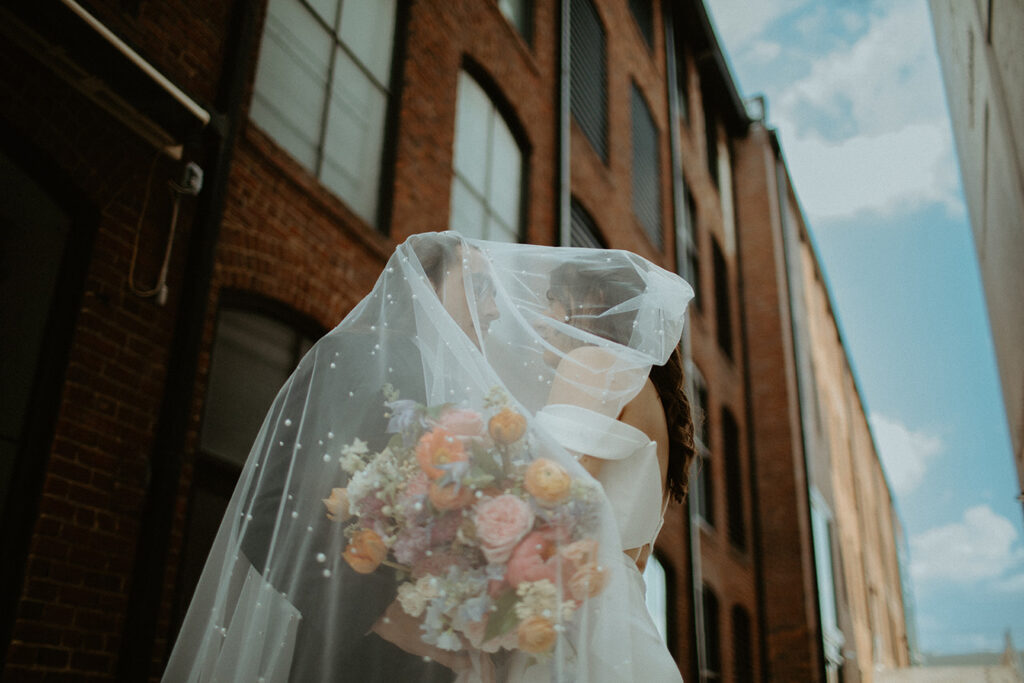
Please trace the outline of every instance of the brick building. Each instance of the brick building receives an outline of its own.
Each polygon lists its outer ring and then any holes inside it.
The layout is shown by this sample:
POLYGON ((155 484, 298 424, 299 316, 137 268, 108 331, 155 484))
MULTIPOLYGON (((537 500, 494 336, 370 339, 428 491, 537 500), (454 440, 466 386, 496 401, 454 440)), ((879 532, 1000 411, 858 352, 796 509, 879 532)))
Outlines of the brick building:
MULTIPOLYGON (((393 246, 414 232, 449 227, 488 238, 627 248, 688 277, 698 290, 685 343, 693 397, 701 415, 700 460, 688 505, 670 508, 649 578, 671 649, 687 680, 825 680, 807 477, 789 310, 802 306, 766 267, 785 257, 778 231, 757 229, 778 222, 778 200, 750 189, 775 177, 746 159, 764 146, 747 116, 701 3, 606 0, 339 2, 292 0, 152 3, 142 0, 52 1, 0 9, 6 39, 0 47, 0 157, 8 184, 3 262, 5 397, 0 503, 3 507, 0 631, 5 680, 139 680, 159 675, 223 509, 268 402, 303 352, 369 290, 393 246)), ((849 381, 842 399, 864 418, 849 381)))

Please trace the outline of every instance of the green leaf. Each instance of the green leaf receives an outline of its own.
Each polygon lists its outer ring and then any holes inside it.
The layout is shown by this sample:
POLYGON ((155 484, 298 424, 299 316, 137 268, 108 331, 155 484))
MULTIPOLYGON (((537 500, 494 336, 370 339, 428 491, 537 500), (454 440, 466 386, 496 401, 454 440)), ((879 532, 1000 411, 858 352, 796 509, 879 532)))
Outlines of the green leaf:
POLYGON ((492 639, 503 635, 509 632, 518 625, 518 618, 515 612, 515 607, 517 600, 516 590, 510 588, 496 600, 496 611, 492 612, 489 619, 485 630, 484 641, 488 641, 492 639))

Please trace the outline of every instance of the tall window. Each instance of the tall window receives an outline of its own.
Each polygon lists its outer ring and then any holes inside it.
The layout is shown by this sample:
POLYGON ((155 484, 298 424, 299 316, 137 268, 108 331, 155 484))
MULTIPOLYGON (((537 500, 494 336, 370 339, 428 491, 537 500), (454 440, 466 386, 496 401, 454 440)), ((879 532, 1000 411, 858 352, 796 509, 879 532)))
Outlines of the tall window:
POLYGON ((727 262, 717 240, 713 238, 712 243, 716 328, 718 344, 725 354, 731 358, 733 353, 731 310, 730 281, 727 262))
POLYGON ((518 241, 520 233, 520 211, 523 170, 523 154, 508 125, 491 100, 475 79, 463 71, 459 76, 454 148, 454 175, 452 183, 450 227, 468 236, 512 242, 518 241))
POLYGON ((695 444, 697 453, 696 464, 696 474, 691 495, 695 496, 700 517, 709 525, 714 526, 715 521, 714 510, 714 497, 712 465, 709 449, 709 438, 708 389, 701 373, 692 363, 689 367, 689 373, 692 379, 693 393, 691 403, 695 425, 695 444))
POLYGON ((265 24, 250 113, 251 119, 368 223, 376 224, 381 162, 387 106, 390 95, 390 77, 395 29, 395 0, 270 0, 265 24))
POLYGON ((701 681, 721 681, 721 648, 719 602, 715 593, 709 586, 705 585, 702 592, 703 600, 703 616, 705 659, 701 672, 701 681))
POLYGON ((570 13, 570 107, 573 116, 602 161, 608 162, 607 137, 608 130, 605 32, 598 14, 591 0, 571 0, 570 13))
POLYGON ((570 245, 576 247, 602 248, 605 246, 602 241, 598 227, 590 215, 576 199, 572 197, 571 204, 571 226, 570 245))
POLYGON ((733 680, 737 683, 752 683, 754 679, 751 632, 751 622, 749 613, 742 605, 736 604, 731 610, 733 659, 733 680))
POLYGON ((699 278, 699 263, 697 241, 696 204, 690 189, 684 183, 684 213, 682 223, 677 229, 676 260, 677 271, 693 286, 695 294, 694 303, 699 309, 701 305, 699 278))
POLYGON ((719 183, 718 162, 718 141, 717 120, 711 108, 711 99, 705 96, 703 99, 704 105, 704 113, 705 135, 707 168, 712 179, 717 187, 719 183))
POLYGON ((198 455, 196 459, 181 566, 182 582, 177 605, 177 618, 183 617, 235 485, 265 416, 276 394, 321 331, 309 322, 296 320, 298 326, 284 322, 284 318, 298 316, 287 311, 277 311, 282 315, 267 315, 247 302, 245 307, 225 306, 220 310, 216 325, 198 455))
POLYGON ((721 411, 721 422, 728 518, 728 536, 732 544, 741 550, 746 548, 746 531, 744 505, 745 500, 741 459, 739 426, 732 412, 724 406, 721 411))
MULTIPOLYGON (((838 597, 833 558, 833 527, 832 514, 827 503, 817 490, 812 490, 811 501, 812 529, 818 590, 824 652, 829 668, 837 670, 842 661, 842 648, 845 638, 838 624, 838 597)), ((872 632, 877 633, 873 625, 872 632)))
POLYGON ((633 210, 652 242, 659 248, 663 245, 661 222, 660 175, 658 132, 647 104, 638 88, 633 84, 631 94, 633 158, 632 177, 632 200, 633 210))

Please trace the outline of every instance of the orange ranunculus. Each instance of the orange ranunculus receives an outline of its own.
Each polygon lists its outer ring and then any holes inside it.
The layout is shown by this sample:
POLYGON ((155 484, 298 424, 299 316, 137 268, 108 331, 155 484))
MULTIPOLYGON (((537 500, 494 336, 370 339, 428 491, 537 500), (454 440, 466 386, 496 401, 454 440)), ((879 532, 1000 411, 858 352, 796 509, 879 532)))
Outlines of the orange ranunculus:
POLYGON ((458 486, 454 483, 441 486, 435 481, 430 484, 428 496, 432 504, 439 510, 452 510, 465 507, 475 501, 474 491, 466 485, 458 486))
POLYGON ((518 647, 527 653, 538 654, 549 651, 554 645, 557 638, 557 633, 551 621, 541 616, 531 616, 520 623, 518 630, 518 647))
POLYGON ((350 543, 343 552, 343 557, 356 572, 363 574, 369 574, 376 570, 386 557, 387 553, 387 547, 382 539, 375 531, 368 529, 362 529, 354 534, 350 543))
POLYGON ((438 427, 423 435, 418 442, 415 450, 417 461, 424 472, 432 479, 440 478, 445 472, 437 466, 449 463, 467 460, 467 455, 461 441, 455 436, 443 428, 438 427))
POLYGON ((490 419, 488 426, 489 433, 496 442, 507 445, 519 440, 525 434, 527 423, 524 416, 511 409, 506 407, 490 419))
POLYGON ((605 585, 607 577, 605 569, 593 561, 578 568, 570 579, 569 584, 570 591, 574 599, 581 601, 595 596, 601 592, 605 585))
POLYGON ((540 458, 533 461, 527 469, 525 475, 524 488, 542 504, 549 505, 560 503, 568 496, 570 491, 571 479, 567 471, 560 464, 545 458, 540 458))

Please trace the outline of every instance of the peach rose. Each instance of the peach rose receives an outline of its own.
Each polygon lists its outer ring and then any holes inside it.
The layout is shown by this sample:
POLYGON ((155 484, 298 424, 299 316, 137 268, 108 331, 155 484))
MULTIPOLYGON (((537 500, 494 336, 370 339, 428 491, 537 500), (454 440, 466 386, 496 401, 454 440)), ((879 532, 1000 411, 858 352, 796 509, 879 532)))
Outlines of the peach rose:
POLYGON ((452 409, 444 412, 438 422, 440 427, 453 435, 469 437, 482 436, 484 431, 481 415, 474 411, 466 409, 452 409))
POLYGON ((595 596, 601 592, 605 585, 607 577, 606 570, 593 561, 579 567, 569 581, 569 590, 575 600, 581 601, 595 596))
POLYGON ((511 409, 506 407, 490 419, 488 429, 492 438, 498 443, 507 445, 519 440, 525 434, 527 423, 524 416, 511 409))
POLYGON ((518 628, 518 643, 519 649, 532 654, 539 654, 549 651, 554 645, 557 638, 557 633, 551 621, 541 616, 532 616, 521 622, 518 628))
POLYGON ((417 444, 415 451, 417 460, 423 471, 432 479, 437 479, 444 475, 445 471, 437 466, 467 460, 467 455, 461 442, 455 435, 442 428, 438 427, 422 436, 417 444))
POLYGON ((375 531, 368 529, 362 529, 354 534, 350 543, 343 552, 343 557, 353 570, 362 574, 369 574, 376 570, 386 557, 387 553, 387 547, 382 539, 375 531))
POLYGON ((557 585, 559 560, 557 556, 558 546, 553 534, 550 529, 530 533, 516 546, 508 560, 506 578, 510 585, 514 587, 525 581, 537 581, 546 579, 557 585))
POLYGON ((332 488, 330 497, 322 500, 327 510, 326 514, 329 520, 334 521, 346 521, 351 515, 349 509, 349 499, 346 488, 332 488))
POLYGON ((450 510, 459 509, 467 506, 472 503, 475 499, 473 490, 466 486, 460 486, 453 483, 441 486, 435 481, 430 484, 428 496, 432 504, 439 510, 450 510))
POLYGON ((489 563, 506 562, 518 542, 533 528, 534 514, 529 504, 517 497, 509 494, 504 494, 493 498, 485 499, 476 506, 474 520, 477 536, 480 541, 482 550, 489 563))
POLYGON ((532 462, 525 472, 524 488, 543 505, 553 505, 561 502, 567 498, 570 492, 571 479, 567 471, 559 464, 549 459, 539 458, 532 462))
POLYGON ((596 540, 588 538, 576 541, 562 548, 561 553, 562 557, 576 567, 579 567, 588 563, 595 562, 597 558, 598 544, 596 540))

